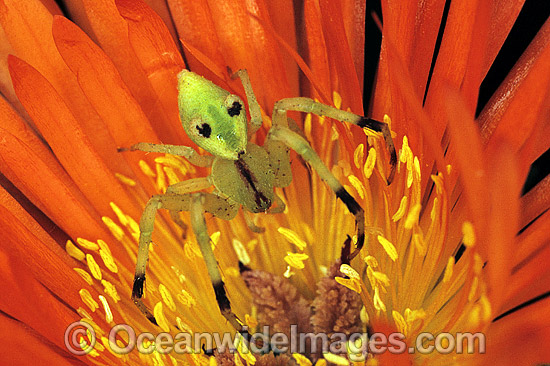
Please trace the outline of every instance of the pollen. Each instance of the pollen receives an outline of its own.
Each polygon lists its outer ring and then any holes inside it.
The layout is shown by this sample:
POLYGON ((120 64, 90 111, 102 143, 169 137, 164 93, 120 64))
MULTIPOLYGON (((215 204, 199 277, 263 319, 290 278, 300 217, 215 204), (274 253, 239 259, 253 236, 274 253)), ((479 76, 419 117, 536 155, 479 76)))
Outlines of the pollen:
POLYGON ((418 224, 419 216, 421 209, 421 205, 419 204, 415 204, 410 210, 405 221, 404 226, 407 229, 412 229, 415 224, 418 224))
POLYGON ((476 238, 475 237, 475 232, 472 223, 468 221, 467 221, 462 224, 463 241, 464 245, 469 248, 473 247, 475 243, 476 238))
POLYGON ((141 170, 145 175, 150 177, 152 178, 156 177, 156 175, 152 170, 148 164, 143 160, 140 160, 138 164, 141 170))
POLYGON ((401 199, 400 204, 398 209, 392 217, 392 221, 396 222, 400 220, 404 215, 407 207, 408 197, 409 196, 403 196, 401 199))
POLYGON ((342 98, 340 94, 336 91, 333 91, 333 101, 334 105, 336 108, 341 109, 342 103, 342 98))
POLYGON ((376 162, 377 155, 376 150, 373 146, 369 150, 367 158, 363 169, 365 178, 368 179, 370 178, 373 172, 376 162))
POLYGON ((163 301, 166 305, 172 312, 176 311, 176 306, 170 293, 166 287, 162 284, 159 284, 158 289, 163 301))
POLYGON ((90 285, 94 284, 93 283, 93 280, 90 274, 84 270, 80 268, 72 268, 90 285))
POLYGON ((99 246, 95 243, 82 238, 77 238, 77 242, 82 248, 93 251, 97 251, 99 248, 99 246))
POLYGON ((130 187, 136 186, 136 181, 124 175, 119 173, 114 173, 115 177, 122 183, 128 186, 132 186, 130 187))
POLYGON ((81 289, 79 292, 80 295, 82 300, 87 307, 93 312, 99 307, 98 303, 95 301, 90 293, 87 289, 81 289))
POLYGON ((303 355, 297 353, 293 353, 292 356, 295 359, 299 366, 311 366, 312 364, 312 363, 308 358, 303 355))
POLYGON ((106 280, 101 280, 101 282, 104 287, 104 292, 110 296, 115 303, 116 304, 119 300, 120 302, 120 296, 119 296, 115 286, 110 282, 106 280))
POLYGON ((103 305, 105 313, 106 318, 106 322, 109 323, 113 322, 113 315, 112 313, 109 305, 106 298, 102 295, 99 295, 99 298, 103 305))
POLYGON ((446 267, 444 272, 443 283, 445 283, 449 282, 452 276, 454 267, 455 261, 454 257, 449 257, 446 267))
POLYGON ((105 265, 110 271, 114 273, 118 273, 118 268, 110 252, 102 249, 100 249, 99 253, 105 265))
POLYGON ((190 293, 183 289, 182 288, 181 293, 177 294, 177 298, 183 305, 187 307, 191 307, 195 305, 196 303, 196 301, 190 293))
POLYGON ((354 153, 354 163, 357 169, 360 169, 364 158, 364 144, 359 144, 355 150, 354 153))
POLYGON ((302 269, 306 266, 302 263, 310 257, 306 254, 302 253, 297 253, 287 252, 287 254, 284 259, 287 263, 290 266, 297 269, 302 269))
POLYGON ((304 240, 301 239, 297 233, 290 229, 282 227, 278 227, 278 232, 284 236, 289 242, 293 244, 301 250, 303 250, 306 248, 307 244, 304 240))
POLYGON ((285 278, 289 278, 295 274, 295 272, 291 270, 291 267, 289 266, 287 266, 287 268, 283 275, 285 278))
POLYGON ((349 175, 348 179, 349 181, 358 193, 361 199, 364 199, 366 195, 366 189, 362 182, 357 177, 353 175, 349 175))
POLYGON ((360 277, 358 273, 350 265, 346 264, 342 264, 340 267, 340 271, 345 275, 352 279, 360 280, 360 277))
POLYGON ((166 175, 168 181, 168 185, 172 185, 180 181, 180 180, 175 171, 172 167, 163 167, 164 172, 166 175))
POLYGON ((340 277, 336 277, 334 278, 336 282, 357 293, 360 294, 362 290, 361 287, 361 282, 358 280, 354 278, 348 279, 340 277))
POLYGON ((370 267, 373 268, 373 269, 378 267, 379 266, 378 262, 375 257, 369 255, 364 258, 365 263, 370 267))
POLYGON ((349 366, 350 362, 345 358, 341 356, 328 352, 323 354, 324 359, 328 362, 341 366, 349 366))
POLYGON ((120 241, 124 238, 125 234, 124 235, 124 230, 119 226, 110 218, 106 216, 103 216, 102 219, 103 222, 107 227, 113 236, 119 241, 120 241))
POLYGON ((87 264, 93 277, 98 280, 100 281, 102 279, 102 275, 101 270, 99 266, 92 255, 88 254, 87 253, 86 258, 87 264))
POLYGON ((73 244, 71 240, 67 240, 65 248, 66 252, 72 257, 78 260, 78 261, 82 261, 85 257, 85 254, 77 247, 73 244))
POLYGON ((398 258, 398 254, 396 249, 394 245, 391 242, 381 235, 378 235, 377 239, 392 261, 394 261, 398 258))
POLYGON ((154 307, 153 313, 156 319, 159 326, 163 331, 168 332, 169 332, 170 328, 169 324, 164 314, 163 309, 162 302, 159 301, 154 307))
POLYGON ((245 265, 245 266, 250 264, 250 258, 244 246, 239 240, 233 238, 232 243, 233 247, 238 258, 241 263, 245 265))
POLYGON ((221 234, 220 230, 215 232, 211 234, 210 238, 212 249, 212 250, 216 250, 215 249, 219 241, 221 234))

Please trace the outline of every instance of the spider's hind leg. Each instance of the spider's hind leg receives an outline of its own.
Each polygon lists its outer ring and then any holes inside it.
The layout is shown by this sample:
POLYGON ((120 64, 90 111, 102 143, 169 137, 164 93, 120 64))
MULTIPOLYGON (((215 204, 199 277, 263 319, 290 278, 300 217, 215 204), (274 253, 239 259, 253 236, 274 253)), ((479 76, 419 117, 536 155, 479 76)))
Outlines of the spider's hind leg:
POLYGON ((343 122, 354 124, 362 128, 366 128, 375 132, 381 133, 385 141, 390 158, 390 172, 387 178, 387 183, 391 184, 395 174, 397 163, 397 156, 390 129, 387 123, 381 122, 368 118, 321 103, 304 97, 282 99, 275 103, 272 120, 274 126, 288 127, 287 116, 287 111, 297 111, 306 113, 310 113, 331 118, 343 122))
POLYGON ((162 195, 154 195, 147 204, 140 220, 140 235, 135 276, 132 291, 132 298, 139 310, 154 324, 158 324, 153 314, 146 306, 143 301, 146 268, 149 252, 149 245, 151 241, 156 213, 160 208, 172 211, 190 211, 191 225, 202 254, 203 255, 221 313, 237 331, 242 332, 242 323, 232 311, 221 276, 216 259, 212 250, 203 213, 208 212, 217 217, 227 220, 234 218, 238 211, 238 205, 212 193, 169 193, 162 195))
POLYGON ((355 199, 351 196, 323 162, 318 155, 305 139, 298 134, 285 127, 273 126, 269 132, 268 139, 282 142, 302 156, 303 159, 310 164, 312 168, 316 171, 321 179, 326 182, 336 195, 346 206, 351 213, 355 216, 355 220, 357 232, 357 241, 355 250, 350 253, 348 258, 343 258, 343 262, 349 263, 349 261, 359 254, 365 239, 365 221, 364 210, 355 199))

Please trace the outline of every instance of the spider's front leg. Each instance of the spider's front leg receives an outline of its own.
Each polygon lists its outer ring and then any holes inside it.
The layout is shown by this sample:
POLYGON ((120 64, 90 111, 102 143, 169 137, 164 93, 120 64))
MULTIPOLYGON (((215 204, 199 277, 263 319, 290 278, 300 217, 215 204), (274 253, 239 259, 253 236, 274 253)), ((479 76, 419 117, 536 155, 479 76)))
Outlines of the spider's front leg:
MULTIPOLYGON (((230 220, 234 218, 238 211, 238 205, 230 202, 223 198, 211 193, 168 193, 163 195, 156 195, 151 198, 146 206, 140 222, 140 235, 136 269, 132 292, 132 298, 139 309, 152 323, 157 324, 155 317, 143 302, 146 266, 148 261, 149 247, 154 227, 155 216, 158 209, 166 209, 172 211, 190 211, 191 225, 202 254, 206 263, 208 272, 221 313, 237 331, 242 331, 242 324, 232 311, 218 267, 217 261, 212 251, 203 213, 208 212, 219 218, 230 220)), ((184 182, 173 186, 171 192, 183 191, 188 188, 184 182)))
MULTIPOLYGON (((312 168, 316 171, 321 179, 326 182, 336 195, 345 204, 348 209, 355 217, 357 232, 357 242, 355 250, 350 254, 348 258, 342 258, 343 263, 349 263, 360 251, 364 243, 365 237, 365 223, 364 210, 342 185, 323 162, 318 155, 305 139, 298 134, 285 127, 274 125, 269 132, 268 137, 269 142, 274 141, 283 143, 301 155, 304 160, 310 164, 312 168)), ((268 148, 276 145, 268 144, 268 148)))
POLYGON ((390 162, 391 168, 389 176, 386 178, 389 185, 393 180, 397 164, 397 156, 390 129, 388 124, 368 118, 346 111, 341 110, 315 101, 309 98, 301 97, 282 99, 275 103, 273 114, 273 125, 288 127, 287 116, 287 111, 296 111, 314 114, 327 117, 344 122, 346 122, 377 132, 382 133, 390 156, 390 162))

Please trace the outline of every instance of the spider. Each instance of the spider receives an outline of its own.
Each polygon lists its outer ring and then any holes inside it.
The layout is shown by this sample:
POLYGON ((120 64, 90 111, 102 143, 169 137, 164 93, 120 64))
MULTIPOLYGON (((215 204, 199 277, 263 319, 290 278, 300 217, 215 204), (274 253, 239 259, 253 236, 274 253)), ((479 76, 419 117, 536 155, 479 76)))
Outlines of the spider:
POLYGON ((191 226, 205 261, 220 311, 230 324, 238 331, 242 331, 242 323, 232 310, 210 242, 205 221, 205 211, 220 219, 231 220, 237 215, 240 206, 253 213, 282 213, 285 208, 284 201, 274 193, 274 187, 287 187, 292 181, 289 150, 293 149, 316 171, 355 217, 357 240, 355 248, 343 260, 348 262, 358 254, 364 243, 365 227, 363 209, 334 176, 309 144, 301 135, 290 128, 287 111, 296 111, 310 113, 357 125, 382 134, 390 155, 391 170, 388 179, 388 185, 393 178, 397 157, 390 130, 387 124, 326 105, 308 98, 301 97, 282 99, 274 104, 272 123, 263 147, 249 141, 262 125, 260 106, 255 97, 247 71, 239 70, 231 78, 240 78, 249 104, 250 120, 249 124, 240 98, 191 71, 183 70, 178 75, 178 100, 181 122, 188 136, 199 146, 212 155, 199 155, 193 148, 186 146, 140 143, 120 151, 133 150, 171 154, 185 157, 193 165, 212 168, 208 177, 190 179, 169 186, 164 194, 154 195, 147 203, 139 224, 140 234, 136 268, 132 292, 132 299, 141 312, 153 323, 157 324, 156 319, 143 302, 146 268, 156 212, 160 209, 167 209, 175 220, 179 211, 190 211, 191 226), (212 186, 216 187, 212 193, 199 192, 212 186))

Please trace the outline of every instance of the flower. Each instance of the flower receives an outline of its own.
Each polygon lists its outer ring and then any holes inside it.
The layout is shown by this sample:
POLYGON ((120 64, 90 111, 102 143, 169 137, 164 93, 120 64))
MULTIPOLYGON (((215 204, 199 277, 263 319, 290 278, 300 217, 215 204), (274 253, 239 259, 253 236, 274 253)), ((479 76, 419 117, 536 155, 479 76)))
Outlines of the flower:
MULTIPOLYGON (((305 0, 302 13, 281 2, 239 1, 157 3, 125 0, 66 2, 69 21, 52 1, 3 1, 0 5, 3 53, 0 146, 2 241, 0 253, 3 289, 0 301, 4 358, 24 364, 55 360, 56 364, 160 364, 249 363, 348 364, 348 351, 284 355, 218 354, 210 360, 199 353, 163 352, 157 338, 157 352, 120 354, 109 341, 109 330, 116 324, 129 324, 135 332, 235 332, 220 313, 204 263, 193 236, 185 233, 186 212, 175 223, 168 215, 158 214, 149 264, 145 302, 156 317, 158 327, 147 320, 130 299, 141 213, 150 196, 179 181, 208 174, 179 157, 117 152, 117 148, 143 142, 191 145, 177 118, 176 74, 186 67, 241 95, 241 86, 225 69, 247 68, 266 121, 255 141, 264 142, 274 102, 285 97, 303 95, 361 114, 363 25, 364 3, 305 0), (90 347, 91 335, 74 337, 87 356, 75 356, 63 338, 67 327, 79 319, 90 325, 98 341, 90 347)), ((252 330, 264 324, 285 332, 289 324, 300 324, 303 330, 329 333, 364 331, 383 334, 400 331, 410 347, 421 332, 485 332, 488 354, 379 354, 355 362, 361 364, 531 363, 548 361, 550 355, 539 347, 548 339, 548 270, 543 263, 548 254, 548 176, 520 199, 521 185, 532 162, 548 147, 546 96, 549 83, 549 24, 545 25, 478 117, 474 118, 478 89, 518 14, 522 4, 495 7, 489 2, 451 3, 433 73, 429 70, 445 4, 384 4, 383 41, 371 116, 391 124, 399 156, 396 178, 388 186, 389 158, 382 140, 376 135, 349 125, 312 116, 293 116, 306 138, 346 189, 366 210, 367 242, 362 252, 350 263, 340 263, 342 249, 353 245, 354 217, 310 168, 293 154, 293 184, 277 191, 287 205, 284 214, 248 216, 242 213, 231 221, 207 218, 214 253, 222 270, 233 310, 252 330)), ((119 331, 115 341, 122 348, 131 336, 119 331)))

